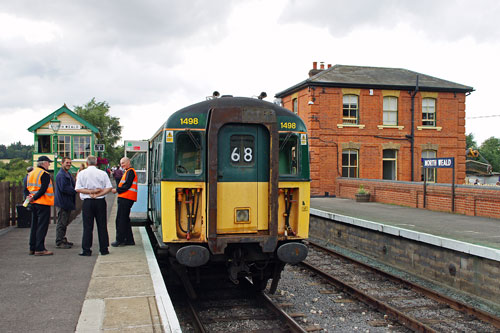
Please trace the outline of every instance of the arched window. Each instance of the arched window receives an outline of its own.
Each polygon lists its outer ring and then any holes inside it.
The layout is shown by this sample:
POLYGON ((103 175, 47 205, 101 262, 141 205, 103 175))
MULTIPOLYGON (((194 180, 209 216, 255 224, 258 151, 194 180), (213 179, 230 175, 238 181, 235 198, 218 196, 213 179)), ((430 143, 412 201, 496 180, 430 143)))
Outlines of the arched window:
POLYGON ((357 124, 359 123, 358 102, 358 96, 356 95, 344 95, 343 98, 343 123, 346 124, 357 124))
MULTIPOLYGON (((437 179, 436 168, 425 168, 425 170, 422 166, 422 170, 421 174, 422 182, 424 179, 424 175, 426 175, 427 179, 426 177, 427 182, 435 183, 437 179)), ((438 153, 434 150, 423 150, 422 153, 422 158, 436 158, 437 154, 438 153)))
POLYGON ((350 149, 346 150, 342 150, 342 177, 355 178, 359 178, 359 169, 358 150, 350 149))
POLYGON ((394 125, 394 126, 398 125, 398 97, 387 96, 383 98, 383 125, 394 125))
POLYGON ((433 98, 423 98, 422 103, 422 125, 425 126, 435 127, 436 125, 436 100, 433 98))

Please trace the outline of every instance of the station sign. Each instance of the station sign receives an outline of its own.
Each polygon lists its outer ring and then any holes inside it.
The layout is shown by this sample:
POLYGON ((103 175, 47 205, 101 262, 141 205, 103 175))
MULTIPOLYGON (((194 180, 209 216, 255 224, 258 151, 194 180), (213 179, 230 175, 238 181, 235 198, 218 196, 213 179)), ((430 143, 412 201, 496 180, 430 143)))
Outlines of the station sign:
POLYGON ((94 147, 94 151, 97 152, 104 152, 105 150, 105 145, 103 144, 95 144, 94 147))
POLYGON ((455 158, 452 157, 448 158, 422 158, 422 167, 425 168, 454 168, 454 159, 455 158))

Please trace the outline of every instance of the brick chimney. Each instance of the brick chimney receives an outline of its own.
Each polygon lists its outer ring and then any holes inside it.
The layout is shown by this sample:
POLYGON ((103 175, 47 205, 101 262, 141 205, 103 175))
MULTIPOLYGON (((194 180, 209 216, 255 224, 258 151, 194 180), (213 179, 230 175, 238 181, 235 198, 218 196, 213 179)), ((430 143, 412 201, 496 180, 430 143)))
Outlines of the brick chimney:
POLYGON ((318 69, 317 62, 313 62, 313 67, 309 72, 309 77, 311 77, 319 73, 324 70, 324 64, 322 61, 320 64, 321 69, 318 69))

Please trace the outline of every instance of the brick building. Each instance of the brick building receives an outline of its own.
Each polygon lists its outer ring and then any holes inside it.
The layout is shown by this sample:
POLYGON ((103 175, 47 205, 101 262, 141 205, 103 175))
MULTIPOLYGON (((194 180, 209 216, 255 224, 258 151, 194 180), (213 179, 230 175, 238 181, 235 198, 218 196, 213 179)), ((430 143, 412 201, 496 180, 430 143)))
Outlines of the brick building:
MULTIPOLYGON (((336 181, 338 177, 411 181, 422 181, 421 157, 454 157, 456 165, 455 183, 463 185, 465 178, 466 143, 465 126, 465 100, 474 88, 403 69, 337 65, 326 68, 314 62, 309 78, 277 94, 276 97, 281 99, 283 106, 299 114, 306 123, 309 131, 311 158, 311 195, 336 194, 336 181)), ((448 169, 427 169, 427 178, 430 182, 451 183, 453 173, 448 169)))

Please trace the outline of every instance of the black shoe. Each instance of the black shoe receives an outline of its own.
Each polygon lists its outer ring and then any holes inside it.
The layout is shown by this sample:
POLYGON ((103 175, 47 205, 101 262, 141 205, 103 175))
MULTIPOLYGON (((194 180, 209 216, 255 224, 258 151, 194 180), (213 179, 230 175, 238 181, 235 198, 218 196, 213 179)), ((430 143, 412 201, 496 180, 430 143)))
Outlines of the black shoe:
POLYGON ((100 251, 101 255, 106 255, 110 254, 109 250, 104 250, 106 251, 100 251))
POLYGON ((63 243, 65 242, 61 243, 57 245, 56 244, 56 248, 65 249, 70 249, 72 246, 67 243, 63 243))
POLYGON ((70 246, 72 246, 75 244, 73 242, 69 242, 66 237, 65 237, 63 241, 63 243, 64 243, 70 246))
POLYGON ((116 241, 114 242, 113 243, 112 241, 111 246, 116 247, 123 246, 126 244, 121 242, 116 241))
POLYGON ((78 254, 80 255, 78 256, 91 256, 91 252, 82 252, 78 254))
POLYGON ((123 244, 127 246, 131 246, 135 245, 135 242, 134 241, 130 242, 127 242, 123 244))

